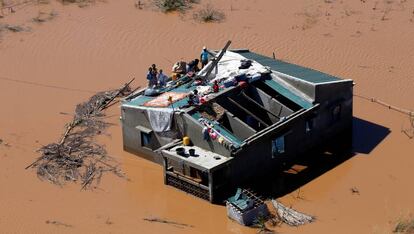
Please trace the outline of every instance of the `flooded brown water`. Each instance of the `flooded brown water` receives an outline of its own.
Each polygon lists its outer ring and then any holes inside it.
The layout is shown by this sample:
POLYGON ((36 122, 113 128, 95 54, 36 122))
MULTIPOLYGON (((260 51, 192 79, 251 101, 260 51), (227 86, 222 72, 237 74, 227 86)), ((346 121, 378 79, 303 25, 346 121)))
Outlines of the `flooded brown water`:
MULTIPOLYGON (((6 233, 59 233, 70 232, 93 233, 254 233, 258 230, 243 227, 227 219, 224 207, 211 204, 164 185, 161 167, 123 151, 118 108, 109 109, 110 122, 117 124, 109 129, 111 136, 102 139, 111 155, 118 159, 130 180, 123 180, 109 175, 103 178, 101 186, 93 191, 81 191, 78 185, 70 184, 61 188, 39 180, 33 171, 23 169, 39 155, 35 152, 41 145, 56 141, 61 136, 65 123, 72 118, 59 112, 72 113, 76 104, 85 100, 95 91, 118 87, 132 77, 137 77, 137 85, 145 85, 145 70, 152 62, 168 71, 174 61, 181 59, 190 60, 197 57, 203 45, 218 49, 229 39, 233 41, 232 48, 246 48, 270 56, 274 51, 278 58, 320 70, 339 77, 355 79, 355 93, 380 99, 405 109, 414 109, 414 43, 413 1, 354 1, 350 3, 335 1, 257 1, 239 0, 211 2, 226 14, 226 20, 218 24, 201 24, 193 21, 191 15, 163 14, 150 8, 136 9, 133 1, 119 1, 109 0, 83 8, 72 5, 64 6, 55 2, 40 5, 30 4, 0 19, 0 23, 23 25, 31 30, 17 33, 1 31, 0 54, 0 137, 3 141, 0 147, 0 231, 6 233), (53 9, 58 14, 54 19, 40 24, 31 22, 41 11, 50 13, 53 9), (161 218, 189 225, 193 227, 146 222, 143 218, 161 218)), ((286 204, 317 217, 317 222, 300 228, 278 227, 277 231, 284 233, 370 233, 389 233, 397 219, 414 211, 414 190, 412 184, 414 161, 414 142, 401 133, 401 128, 408 124, 408 117, 362 99, 354 97, 355 130, 355 156, 307 183, 300 190, 300 199, 296 190, 280 199, 286 204), (359 188, 359 195, 350 193, 352 187, 359 188)))

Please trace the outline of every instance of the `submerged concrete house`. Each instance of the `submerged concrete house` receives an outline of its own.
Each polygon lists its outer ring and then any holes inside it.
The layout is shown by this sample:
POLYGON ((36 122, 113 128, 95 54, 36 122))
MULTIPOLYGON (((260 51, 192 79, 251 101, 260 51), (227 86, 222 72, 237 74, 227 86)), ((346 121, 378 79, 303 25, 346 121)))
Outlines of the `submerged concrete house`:
MULTIPOLYGON (((212 202, 222 202, 240 186, 250 179, 272 171, 282 163, 315 147, 332 142, 350 146, 352 139, 352 115, 353 81, 341 79, 310 69, 260 55, 247 50, 235 50, 225 52, 212 73, 203 79, 207 82, 199 86, 192 84, 188 75, 172 82, 167 87, 148 94, 147 90, 141 90, 124 99, 121 108, 121 117, 124 149, 162 165, 164 169, 164 183, 212 202), (188 94, 197 88, 203 100, 201 105, 188 105, 188 94), (213 79, 223 85, 218 92, 210 92, 213 79), (249 60, 252 66, 240 69, 239 64, 249 60)), ((202 77, 206 74, 207 67, 216 65, 211 62, 196 75, 202 77)))

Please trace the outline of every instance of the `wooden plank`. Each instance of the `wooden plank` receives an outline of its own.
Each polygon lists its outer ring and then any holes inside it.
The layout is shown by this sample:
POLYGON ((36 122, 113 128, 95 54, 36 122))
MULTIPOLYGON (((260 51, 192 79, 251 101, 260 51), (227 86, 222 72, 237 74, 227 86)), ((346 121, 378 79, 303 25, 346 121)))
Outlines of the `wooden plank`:
MULTIPOLYGON (((231 41, 229 40, 221 51, 218 57, 216 58, 214 58, 213 62, 209 69, 207 71, 205 76, 201 77, 203 79, 209 78, 208 77, 221 59, 224 55, 231 43, 231 41)), ((194 82, 196 78, 201 78, 198 76, 194 76, 187 85, 186 88, 189 88, 193 82, 194 82)))

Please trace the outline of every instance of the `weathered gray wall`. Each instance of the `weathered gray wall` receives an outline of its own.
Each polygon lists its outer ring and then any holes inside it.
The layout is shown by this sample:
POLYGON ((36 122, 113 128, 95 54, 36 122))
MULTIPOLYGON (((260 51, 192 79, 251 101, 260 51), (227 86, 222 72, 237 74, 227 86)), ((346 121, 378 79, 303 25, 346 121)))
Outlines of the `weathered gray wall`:
POLYGON ((256 131, 229 112, 226 111, 225 113, 229 122, 229 123, 234 135, 240 139, 243 140, 255 134, 257 132, 256 131))
POLYGON ((275 75, 279 78, 288 83, 295 88, 299 90, 305 94, 312 99, 315 100, 315 95, 317 91, 315 89, 315 85, 312 83, 304 81, 303 80, 291 77, 284 74, 273 71, 273 76, 275 76, 275 75))
MULTIPOLYGON (((202 132, 203 126, 201 126, 199 122, 189 115, 185 113, 184 113, 179 117, 177 117, 178 121, 180 122, 180 118, 184 121, 184 130, 185 128, 184 135, 185 135, 189 137, 194 145, 196 145, 201 148, 212 151, 224 156, 230 156, 230 151, 216 141, 210 140, 205 140, 204 141, 202 132)), ((178 126, 183 124, 179 123, 178 122, 178 126)))
POLYGON ((312 140, 306 135, 305 128, 305 122, 308 116, 312 115, 312 112, 308 112, 288 120, 276 128, 264 134, 258 139, 253 141, 235 156, 236 160, 230 165, 231 169, 231 179, 233 184, 239 184, 247 180, 252 177, 260 176, 273 170, 279 164, 293 156, 299 153, 307 150, 312 140), (272 158, 272 140, 285 134, 285 153, 272 158))
MULTIPOLYGON (((263 91, 253 86, 251 86, 251 93, 256 96, 254 96, 255 101, 256 100, 260 100, 264 107, 269 110, 273 113, 280 117, 288 116, 289 115, 293 113, 293 111, 263 91)), ((273 116, 274 115, 268 114, 270 119, 275 123, 279 120, 273 116)))
MULTIPOLYGON (((141 109, 123 106, 121 108, 123 143, 125 150, 133 153, 139 155, 139 156, 161 164, 162 161, 159 155, 152 151, 170 142, 168 138, 162 137, 166 134, 157 133, 153 131, 152 134, 151 149, 145 148, 141 146, 141 135, 140 131, 135 127, 142 126, 148 129, 152 129, 145 111, 141 109)), ((177 130, 179 136, 180 134, 179 129, 177 129, 177 125, 173 122, 172 129, 177 130)))
POLYGON ((226 187, 230 188, 235 185, 240 184, 250 179, 264 174, 277 168, 278 164, 290 159, 295 156, 306 152, 312 148, 332 142, 351 141, 352 125, 352 83, 345 82, 341 83, 325 84, 316 87, 318 91, 318 99, 321 103, 317 108, 308 111, 288 120, 272 131, 268 132, 252 143, 237 154, 232 162, 228 167, 228 181, 225 181, 226 187), (272 158, 272 141, 281 135, 285 135, 285 153, 272 158), (334 122, 332 113, 333 109, 337 104, 341 106, 340 118, 334 122), (310 131, 306 131, 306 121, 312 120, 313 126, 310 131), (345 134, 345 138, 340 138, 345 134))
MULTIPOLYGON (((315 128, 320 129, 324 129, 324 135, 321 137, 325 140, 329 140, 333 137, 337 135, 338 132, 345 131, 348 129, 351 134, 352 132, 353 104, 353 82, 350 80, 334 83, 330 83, 317 85, 316 88, 317 92, 316 101, 320 103, 322 109, 326 111, 322 112, 315 117, 315 128), (340 121, 332 122, 332 116, 333 110, 338 104, 341 109, 339 120, 340 121)), ((349 142, 353 139, 349 138, 349 142)))

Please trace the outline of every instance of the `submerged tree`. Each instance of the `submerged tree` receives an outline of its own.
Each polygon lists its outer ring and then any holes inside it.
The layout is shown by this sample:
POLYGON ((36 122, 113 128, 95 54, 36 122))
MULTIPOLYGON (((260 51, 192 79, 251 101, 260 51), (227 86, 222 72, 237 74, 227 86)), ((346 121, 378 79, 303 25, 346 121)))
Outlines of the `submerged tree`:
POLYGON ((102 176, 105 172, 111 172, 120 177, 124 177, 124 175, 118 167, 116 161, 108 155, 104 147, 94 141, 95 136, 101 134, 110 125, 104 121, 105 115, 103 111, 114 103, 115 99, 122 97, 131 93, 130 85, 132 80, 119 89, 97 93, 86 102, 77 105, 73 119, 66 127, 66 130, 59 143, 51 143, 42 147, 38 151, 42 154, 38 159, 26 168, 36 168, 38 177, 41 179, 46 180, 58 185, 62 185, 67 181, 81 181, 82 189, 88 188, 95 181, 98 185, 102 176))

